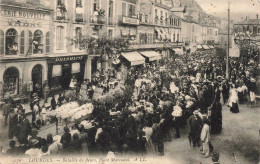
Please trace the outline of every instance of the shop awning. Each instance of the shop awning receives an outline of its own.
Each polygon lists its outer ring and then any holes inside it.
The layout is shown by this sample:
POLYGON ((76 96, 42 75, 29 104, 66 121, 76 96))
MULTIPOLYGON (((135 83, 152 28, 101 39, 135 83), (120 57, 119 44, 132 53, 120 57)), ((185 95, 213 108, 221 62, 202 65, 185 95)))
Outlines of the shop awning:
POLYGON ((140 53, 144 56, 150 59, 148 60, 151 61, 160 60, 162 57, 162 55, 154 51, 146 51, 142 52, 138 52, 140 53))
POLYGON ((211 49, 206 45, 202 45, 203 49, 211 49))
POLYGON ((209 44, 209 48, 214 49, 214 46, 210 45, 209 44))
POLYGON ((183 55, 183 49, 181 48, 174 48, 172 49, 176 54, 183 55))
POLYGON ((202 49, 202 46, 201 45, 197 45, 197 49, 202 49))
POLYGON ((132 52, 128 52, 120 54, 131 63, 131 67, 132 66, 143 64, 145 63, 145 58, 140 54, 136 51, 132 52))

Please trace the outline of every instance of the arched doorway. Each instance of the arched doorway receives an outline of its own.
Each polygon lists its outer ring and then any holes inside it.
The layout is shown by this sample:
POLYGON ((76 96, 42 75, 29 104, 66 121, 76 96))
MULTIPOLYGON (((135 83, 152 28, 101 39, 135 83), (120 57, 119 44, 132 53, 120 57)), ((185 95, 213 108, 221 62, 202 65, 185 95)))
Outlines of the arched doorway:
POLYGON ((18 69, 14 67, 11 67, 7 69, 6 70, 4 73, 3 80, 4 78, 4 85, 3 90, 4 94, 4 98, 8 98, 10 96, 17 95, 19 92, 19 71, 18 69))
POLYGON ((32 70, 32 76, 33 88, 33 92, 41 91, 42 85, 42 67, 39 63, 38 65, 35 65, 32 70))

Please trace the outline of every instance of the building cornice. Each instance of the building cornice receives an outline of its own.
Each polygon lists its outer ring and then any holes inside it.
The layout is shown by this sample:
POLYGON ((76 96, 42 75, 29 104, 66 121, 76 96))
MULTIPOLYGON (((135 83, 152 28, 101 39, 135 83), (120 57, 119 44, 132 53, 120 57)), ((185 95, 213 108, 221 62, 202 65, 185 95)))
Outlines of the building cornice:
POLYGON ((31 10, 35 11, 46 12, 51 12, 54 10, 50 9, 45 8, 47 9, 39 8, 34 8, 21 6, 15 5, 5 4, 1 4, 1 6, 8 7, 16 8, 23 9, 31 10))

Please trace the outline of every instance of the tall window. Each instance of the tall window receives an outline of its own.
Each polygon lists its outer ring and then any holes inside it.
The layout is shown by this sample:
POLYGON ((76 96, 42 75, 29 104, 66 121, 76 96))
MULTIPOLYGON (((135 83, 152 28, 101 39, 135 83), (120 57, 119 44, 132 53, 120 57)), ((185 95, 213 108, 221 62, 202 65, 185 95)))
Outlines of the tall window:
POLYGON ((82 0, 76 0, 76 7, 82 7, 82 0))
POLYGON ((82 35, 82 28, 78 27, 77 27, 75 31, 76 35, 76 39, 77 38, 79 42, 75 44, 75 48, 79 49, 80 45, 79 47, 80 44, 78 43, 81 41, 82 35))
POLYGON ((160 20, 161 22, 161 26, 163 23, 163 11, 161 11, 161 15, 159 16, 161 16, 160 20))
POLYGON ((108 22, 110 25, 113 24, 113 11, 114 1, 110 0, 109 2, 109 6, 108 17, 108 22))
POLYGON ((56 31, 56 49, 59 50, 63 50, 64 48, 64 38, 65 40, 64 35, 64 27, 62 26, 57 26, 56 31))
POLYGON ((59 20, 64 20, 65 18, 65 17, 67 10, 65 5, 65 1, 64 3, 65 0, 57 0, 56 15, 56 19, 59 20))
POLYGON ((174 30, 173 37, 173 42, 177 41, 175 39, 175 32, 174 30))
POLYGON ((76 0, 76 7, 75 11, 76 11, 75 17, 75 21, 78 22, 83 22, 83 11, 84 13, 82 6, 82 1, 80 0, 76 0))
POLYGON ((64 4, 64 0, 57 0, 57 6, 60 6, 64 4))
POLYGON ((29 31, 29 45, 28 54, 32 54, 33 50, 32 45, 33 39, 33 35, 31 31, 29 31))
POLYGON ((8 29, 6 33, 6 54, 9 55, 16 55, 18 51, 18 34, 16 30, 14 29, 8 29))
POLYGON ((155 9, 155 24, 159 23, 158 22, 159 16, 158 15, 158 11, 159 10, 155 9))
POLYGON ((168 21, 167 17, 168 19, 167 11, 165 14, 165 22, 167 23, 165 23, 167 26, 168 21))
POLYGON ((34 33, 33 46, 33 53, 36 54, 42 54, 43 52, 43 43, 42 45, 43 41, 43 35, 42 31, 38 30, 37 29, 34 33))
POLYGON ((20 54, 24 54, 25 50, 25 33, 26 32, 22 31, 20 37, 20 54))
POLYGON ((47 32, 46 35, 46 52, 47 54, 50 53, 50 32, 47 32))
POLYGON ((109 10, 108 15, 111 19, 113 16, 113 10, 114 2, 111 0, 109 2, 109 10))
POLYGON ((258 27, 258 33, 260 33, 260 27, 258 27))
POLYGON ((4 53, 4 33, 1 29, 0 31, 0 55, 3 55, 4 53))
POLYGON ((93 7, 93 11, 95 11, 99 10, 99 0, 94 0, 93 7))
POLYGON ((109 39, 113 39, 113 31, 114 30, 110 29, 108 31, 108 37, 109 39))
POLYGON ((122 16, 126 16, 126 3, 122 2, 122 16))
POLYGON ((19 88, 19 73, 18 69, 14 67, 9 67, 11 68, 6 69, 4 73, 3 80, 4 78, 4 84, 3 88, 4 92, 4 96, 6 97, 10 95, 14 95, 18 94, 19 88))
POLYGON ((128 7, 128 15, 129 17, 133 17, 135 14, 135 5, 133 5, 129 4, 128 7))
POLYGON ((145 22, 148 23, 148 15, 145 15, 145 22))

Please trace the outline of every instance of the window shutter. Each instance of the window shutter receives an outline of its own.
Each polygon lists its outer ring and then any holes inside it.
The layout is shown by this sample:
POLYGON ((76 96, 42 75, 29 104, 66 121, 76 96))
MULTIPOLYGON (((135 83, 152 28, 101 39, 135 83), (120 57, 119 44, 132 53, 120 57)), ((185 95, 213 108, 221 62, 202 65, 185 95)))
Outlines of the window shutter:
POLYGON ((50 34, 48 31, 46 34, 46 53, 50 53, 50 34))
POLYGON ((132 15, 136 15, 136 12, 135 7, 136 6, 132 5, 132 15))
POLYGON ((25 36, 24 31, 21 32, 20 41, 20 54, 24 54, 24 50, 25 46, 24 48, 25 44, 24 46, 25 42, 25 36))
POLYGON ((126 3, 123 2, 122 5, 122 16, 126 16, 126 3))
POLYGON ((1 29, 0 31, 0 55, 3 55, 4 53, 4 33, 1 29))
POLYGON ((33 35, 31 31, 29 31, 29 47, 28 54, 32 54, 32 47, 33 35))

